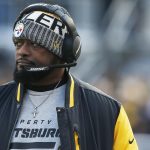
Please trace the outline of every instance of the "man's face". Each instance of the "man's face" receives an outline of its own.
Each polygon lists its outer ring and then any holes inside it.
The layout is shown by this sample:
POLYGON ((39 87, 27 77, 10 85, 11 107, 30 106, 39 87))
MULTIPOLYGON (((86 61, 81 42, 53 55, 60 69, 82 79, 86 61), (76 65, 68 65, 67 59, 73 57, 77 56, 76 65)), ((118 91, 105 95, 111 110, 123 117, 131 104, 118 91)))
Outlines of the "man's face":
POLYGON ((16 49, 16 68, 14 74, 14 79, 17 81, 26 83, 30 82, 37 81, 42 78, 49 73, 47 72, 49 71, 37 72, 28 72, 26 69, 26 67, 30 68, 31 67, 39 67, 48 66, 52 64, 58 63, 58 58, 47 50, 47 49, 44 48, 35 44, 28 40, 17 40, 13 43, 15 43, 16 49))

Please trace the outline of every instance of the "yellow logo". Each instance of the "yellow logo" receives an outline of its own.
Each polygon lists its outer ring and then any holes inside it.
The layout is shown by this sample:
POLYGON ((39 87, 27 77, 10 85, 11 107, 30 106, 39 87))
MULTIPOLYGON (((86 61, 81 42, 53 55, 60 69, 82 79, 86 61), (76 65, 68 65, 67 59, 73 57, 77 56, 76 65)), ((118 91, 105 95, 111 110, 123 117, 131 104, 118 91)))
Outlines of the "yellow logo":
POLYGON ((60 45, 60 44, 55 41, 54 43, 53 41, 53 48, 55 49, 59 49, 60 45))

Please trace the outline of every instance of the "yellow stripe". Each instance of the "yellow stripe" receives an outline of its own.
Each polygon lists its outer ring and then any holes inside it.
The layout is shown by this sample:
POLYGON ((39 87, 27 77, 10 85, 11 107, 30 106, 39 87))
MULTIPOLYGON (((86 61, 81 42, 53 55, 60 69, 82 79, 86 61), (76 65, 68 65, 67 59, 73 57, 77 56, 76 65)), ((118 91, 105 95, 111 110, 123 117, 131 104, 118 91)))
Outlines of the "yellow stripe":
POLYGON ((69 107, 74 107, 74 81, 72 77, 70 76, 71 77, 71 81, 70 94, 70 100, 69 107))
MULTIPOLYGON (((71 77, 71 81, 70 94, 70 100, 69 107, 74 107, 74 81, 72 77, 73 76, 69 76, 71 77)), ((77 132, 75 130, 74 134, 75 146, 75 150, 80 150, 78 139, 79 139, 77 132)))
POLYGON ((20 99, 20 83, 18 85, 17 96, 17 100, 19 103, 20 99))
POLYGON ((78 135, 77 132, 74 132, 75 144, 75 150, 80 150, 78 139, 78 135))

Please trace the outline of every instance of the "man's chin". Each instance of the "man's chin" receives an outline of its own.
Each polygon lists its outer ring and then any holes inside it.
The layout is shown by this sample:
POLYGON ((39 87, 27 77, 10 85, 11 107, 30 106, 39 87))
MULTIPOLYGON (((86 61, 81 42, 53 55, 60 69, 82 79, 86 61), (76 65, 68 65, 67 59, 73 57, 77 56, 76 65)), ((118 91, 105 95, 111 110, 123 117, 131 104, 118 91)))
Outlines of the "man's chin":
POLYGON ((50 71, 39 71, 41 72, 37 71, 39 72, 35 71, 34 72, 30 71, 31 72, 24 70, 26 69, 19 70, 15 69, 14 74, 14 79, 16 82, 20 82, 24 84, 31 84, 35 82, 37 82, 43 78, 50 73, 48 72, 50 71))

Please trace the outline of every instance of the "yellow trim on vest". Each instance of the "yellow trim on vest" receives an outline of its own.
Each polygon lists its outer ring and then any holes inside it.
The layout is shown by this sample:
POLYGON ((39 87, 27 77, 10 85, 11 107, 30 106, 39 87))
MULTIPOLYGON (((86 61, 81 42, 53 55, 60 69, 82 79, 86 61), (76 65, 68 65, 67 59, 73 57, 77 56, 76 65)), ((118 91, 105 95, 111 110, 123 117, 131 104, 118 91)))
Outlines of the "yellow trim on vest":
MULTIPOLYGON (((70 74, 71 80, 70 93, 70 100, 69 107, 74 107, 74 81, 71 75, 70 74)), ((74 136, 75 146, 75 150, 80 150, 79 142, 78 139, 79 139, 78 134, 75 130, 74 132, 74 136)))
POLYGON ((79 141, 78 140, 79 138, 77 132, 74 132, 75 145, 75 150, 80 150, 79 141))
POLYGON ((134 137, 131 126, 130 127, 130 123, 125 111, 123 107, 124 106, 121 106, 119 115, 115 126, 114 139, 114 143, 113 150, 138 150, 138 148, 135 137, 134 137))
POLYGON ((20 102, 20 83, 18 84, 17 97, 17 101, 20 102))
POLYGON ((70 100, 69 107, 74 107, 74 81, 72 77, 73 76, 69 76, 71 77, 71 81, 70 94, 70 100))

